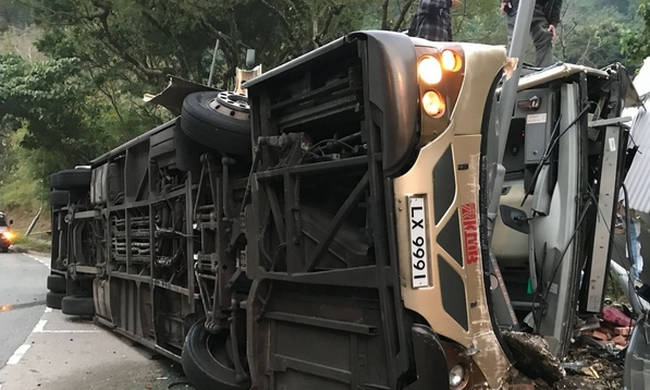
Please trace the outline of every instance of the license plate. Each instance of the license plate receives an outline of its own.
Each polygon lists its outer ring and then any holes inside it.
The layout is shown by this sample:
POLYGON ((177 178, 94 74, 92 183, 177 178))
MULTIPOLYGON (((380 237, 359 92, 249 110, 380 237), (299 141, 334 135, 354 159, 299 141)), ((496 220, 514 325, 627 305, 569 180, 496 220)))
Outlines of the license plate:
POLYGON ((415 288, 429 287, 428 261, 429 261, 428 253, 425 199, 423 196, 412 196, 408 198, 409 216, 410 240, 410 250, 412 278, 412 287, 415 288))

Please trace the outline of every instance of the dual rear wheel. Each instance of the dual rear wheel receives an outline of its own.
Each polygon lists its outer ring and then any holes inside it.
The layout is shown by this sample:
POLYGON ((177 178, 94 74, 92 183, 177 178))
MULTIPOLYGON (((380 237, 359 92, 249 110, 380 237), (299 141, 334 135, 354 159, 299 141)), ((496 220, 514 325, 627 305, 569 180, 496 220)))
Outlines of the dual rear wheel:
POLYGON ((66 279, 63 275, 55 274, 50 274, 47 279, 47 287, 49 291, 46 296, 46 306, 50 308, 62 310, 63 314, 78 316, 89 317, 94 315, 94 302, 92 297, 88 297, 71 295, 66 295, 67 287, 67 283, 66 279))

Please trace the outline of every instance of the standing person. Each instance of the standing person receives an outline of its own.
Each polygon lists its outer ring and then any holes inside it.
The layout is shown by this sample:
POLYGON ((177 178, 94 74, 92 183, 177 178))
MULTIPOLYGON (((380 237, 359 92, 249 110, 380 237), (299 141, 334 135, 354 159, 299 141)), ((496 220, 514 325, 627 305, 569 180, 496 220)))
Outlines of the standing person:
MULTIPOLYGON (((562 4, 562 0, 536 0, 533 17, 530 29, 530 33, 535 47, 536 55, 536 66, 544 67, 552 65, 554 62, 552 51, 552 42, 556 37, 556 30, 560 20, 560 13, 562 4)), ((518 6, 521 0, 501 0, 501 13, 507 15, 508 37, 508 45, 510 45, 514 28, 518 6)))
POLYGON ((408 34, 410 36, 418 37, 433 41, 452 41, 452 32, 450 8, 458 3, 459 0, 419 0, 419 5, 412 19, 408 34))

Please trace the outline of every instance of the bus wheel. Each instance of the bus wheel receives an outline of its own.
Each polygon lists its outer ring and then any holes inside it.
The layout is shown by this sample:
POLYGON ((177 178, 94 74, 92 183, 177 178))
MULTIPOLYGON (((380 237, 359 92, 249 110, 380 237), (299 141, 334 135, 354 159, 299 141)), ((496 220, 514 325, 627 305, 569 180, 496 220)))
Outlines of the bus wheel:
POLYGON ((68 205, 70 198, 70 192, 63 190, 53 190, 50 194, 50 203, 53 208, 58 208, 63 207, 68 205))
POLYGON ((68 315, 83 316, 94 316, 94 302, 92 297, 67 296, 62 299, 61 309, 63 313, 68 315))
POLYGON ((50 185, 52 188, 65 190, 74 189, 89 189, 91 178, 91 169, 81 168, 79 169, 70 169, 57 172, 50 176, 50 185))
POLYGON ((224 330, 214 334, 208 332, 204 326, 204 320, 199 320, 190 329, 186 337, 182 353, 182 365, 186 376, 195 387, 199 390, 217 389, 222 390, 243 390, 249 388, 247 378, 243 378, 238 375, 231 359, 228 355, 227 348, 229 331, 224 330))
POLYGON ((212 91, 190 93, 185 99, 182 106, 180 126, 184 133, 193 140, 227 155, 243 158, 250 159, 252 154, 251 149, 251 133, 249 107, 247 97, 232 92, 224 91, 218 92, 212 91))
POLYGON ((54 274, 48 276, 47 281, 47 288, 51 291, 57 293, 66 293, 66 281, 65 277, 61 275, 54 274))
POLYGON ((46 296, 46 306, 50 308, 57 309, 61 309, 62 300, 66 294, 62 293, 48 292, 46 296))

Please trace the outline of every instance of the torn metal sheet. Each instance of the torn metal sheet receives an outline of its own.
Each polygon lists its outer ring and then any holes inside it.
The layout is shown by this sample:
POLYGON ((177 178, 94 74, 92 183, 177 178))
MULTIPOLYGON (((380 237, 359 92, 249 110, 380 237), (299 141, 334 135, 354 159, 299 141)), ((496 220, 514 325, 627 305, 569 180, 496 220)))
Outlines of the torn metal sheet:
POLYGON ((638 321, 632 333, 629 344, 625 360, 624 379, 625 389, 630 390, 640 390, 650 388, 650 325, 646 316, 643 318, 638 321))
POLYGON ((160 105, 166 108, 175 115, 180 115, 183 102, 186 96, 194 92, 207 91, 221 91, 218 89, 214 88, 177 77, 169 75, 169 84, 164 90, 156 95, 146 94, 143 99, 147 103, 160 105))

